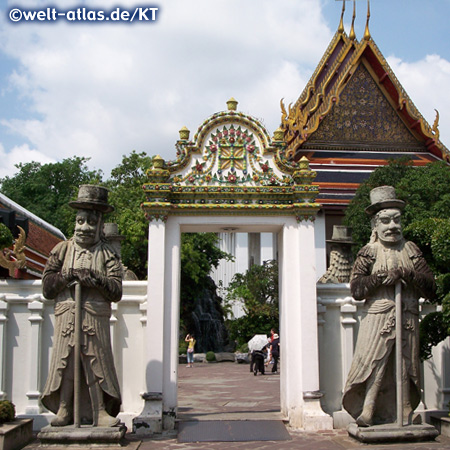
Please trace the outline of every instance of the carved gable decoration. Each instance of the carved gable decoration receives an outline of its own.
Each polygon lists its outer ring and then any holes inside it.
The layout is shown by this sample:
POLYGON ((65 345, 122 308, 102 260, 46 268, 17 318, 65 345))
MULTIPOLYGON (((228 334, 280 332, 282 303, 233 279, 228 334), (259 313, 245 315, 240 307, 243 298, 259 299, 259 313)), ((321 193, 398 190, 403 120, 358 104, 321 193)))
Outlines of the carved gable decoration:
POLYGON ((359 147, 374 149, 413 151, 426 151, 425 145, 421 145, 406 126, 373 79, 365 66, 361 63, 339 96, 339 102, 335 104, 329 113, 302 148, 325 148, 330 146, 359 147))
POLYGON ((227 214, 258 215, 283 214, 295 215, 300 220, 305 218, 312 219, 320 206, 314 201, 318 194, 318 187, 311 184, 317 174, 309 169, 309 161, 305 158, 299 162, 288 161, 285 156, 284 132, 278 129, 271 138, 260 121, 248 115, 236 111, 237 102, 233 99, 228 102, 228 110, 216 113, 203 122, 192 140, 189 140, 189 131, 185 129, 180 130, 180 139, 176 142, 177 156, 176 160, 166 162, 159 157, 153 158, 154 166, 147 173, 149 182, 144 187, 147 199, 143 206, 149 220, 165 219, 171 214, 227 214))

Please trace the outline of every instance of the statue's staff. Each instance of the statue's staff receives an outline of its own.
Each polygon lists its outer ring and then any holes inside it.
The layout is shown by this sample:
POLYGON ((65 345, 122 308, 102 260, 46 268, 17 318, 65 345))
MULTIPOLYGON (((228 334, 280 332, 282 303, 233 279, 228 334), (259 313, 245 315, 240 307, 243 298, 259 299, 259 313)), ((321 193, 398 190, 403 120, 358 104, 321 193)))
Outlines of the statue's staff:
POLYGON ((80 428, 80 392, 81 370, 81 327, 82 321, 81 298, 81 283, 77 281, 74 283, 75 287, 75 309, 74 332, 74 424, 75 428, 80 428))
POLYGON ((403 395, 402 372, 403 363, 402 361, 403 357, 402 346, 402 293, 401 280, 398 280, 395 284, 395 306, 396 310, 395 315, 395 321, 396 339, 395 343, 396 347, 396 382, 397 414, 397 423, 398 427, 403 427, 403 395))

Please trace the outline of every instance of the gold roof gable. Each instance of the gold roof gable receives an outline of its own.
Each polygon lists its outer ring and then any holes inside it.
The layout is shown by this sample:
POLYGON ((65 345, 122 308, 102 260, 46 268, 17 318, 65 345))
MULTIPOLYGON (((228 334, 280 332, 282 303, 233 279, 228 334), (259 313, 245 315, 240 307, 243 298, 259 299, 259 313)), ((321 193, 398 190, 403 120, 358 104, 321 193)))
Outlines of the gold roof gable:
POLYGON ((450 163, 450 152, 439 139, 438 122, 438 115, 432 127, 422 116, 398 80, 367 30, 361 43, 348 37, 340 27, 332 40, 310 80, 294 106, 289 105, 287 112, 282 100, 281 103, 281 127, 285 132, 285 138, 287 145, 287 156, 297 159, 302 146, 318 128, 323 120, 330 112, 335 104, 339 103, 341 93, 360 65, 364 64, 380 89, 394 108, 405 125, 410 131, 418 142, 424 143, 428 151, 450 163))

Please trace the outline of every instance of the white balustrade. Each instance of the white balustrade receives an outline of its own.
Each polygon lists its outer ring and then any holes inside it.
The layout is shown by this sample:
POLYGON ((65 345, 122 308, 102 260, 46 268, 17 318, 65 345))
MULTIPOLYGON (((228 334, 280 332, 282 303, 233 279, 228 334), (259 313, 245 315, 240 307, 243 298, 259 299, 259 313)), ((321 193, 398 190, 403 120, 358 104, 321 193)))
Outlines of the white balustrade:
MULTIPOLYGON (((28 280, 2 280, 0 284, 0 399, 9 399, 15 404, 18 415, 35 418, 35 430, 48 423, 52 416, 38 401, 47 377, 53 339, 53 302, 43 299, 41 282, 28 280)), ((348 284, 318 284, 317 289, 317 311, 320 366, 320 391, 324 393, 322 401, 323 409, 331 415, 341 411, 341 397, 352 358, 362 311, 362 303, 352 300, 348 284)), ((123 299, 113 306, 111 325, 113 352, 122 395, 122 409, 119 417, 131 428, 132 418, 140 414, 145 404, 140 394, 147 391, 145 357, 152 342, 148 337, 147 323, 153 312, 147 310, 147 283, 143 281, 125 281, 123 288, 123 299)), ((444 411, 450 398, 450 347, 448 339, 433 349, 433 358, 423 364, 424 407, 429 411, 444 411)), ((422 316, 437 309, 432 305, 422 305, 422 316)))

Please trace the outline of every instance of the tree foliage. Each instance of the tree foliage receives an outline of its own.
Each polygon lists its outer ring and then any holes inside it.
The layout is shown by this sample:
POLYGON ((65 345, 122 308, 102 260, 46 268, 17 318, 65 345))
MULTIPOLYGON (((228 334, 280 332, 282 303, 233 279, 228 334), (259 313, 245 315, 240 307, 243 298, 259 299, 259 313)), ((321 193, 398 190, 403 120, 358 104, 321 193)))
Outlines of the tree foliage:
POLYGON ((256 334, 269 334, 272 327, 278 329, 279 323, 278 265, 276 261, 267 261, 262 265, 254 265, 248 269, 245 273, 239 273, 235 274, 227 289, 227 301, 232 302, 238 300, 242 301, 244 309, 245 315, 237 319, 229 321, 228 324, 231 338, 237 341, 239 345, 243 345, 256 334))
MULTIPOLYGON (((217 268, 219 263, 222 259, 227 260, 234 259, 231 255, 221 250, 218 246, 219 238, 217 234, 213 233, 183 233, 181 239, 181 289, 180 316, 182 327, 188 330, 194 330, 195 326, 192 322, 191 314, 195 307, 196 300, 204 288, 216 290, 216 285, 212 286, 209 275, 213 267, 217 268)), ((222 310, 222 305, 218 304, 216 306, 218 310, 222 310)))
POLYGON ((365 209, 370 203, 369 194, 371 189, 384 185, 390 185, 396 188, 397 197, 405 201, 406 205, 402 215, 402 225, 405 238, 414 242, 418 245, 436 277, 437 289, 437 294, 435 298, 430 300, 443 306, 443 312, 425 316, 421 323, 421 352, 423 358, 431 357, 431 347, 450 334, 450 195, 449 191, 450 181, 450 168, 445 162, 438 162, 419 167, 413 167, 411 161, 404 159, 390 162, 387 166, 381 167, 374 171, 366 182, 361 185, 347 210, 344 222, 353 228, 353 239, 361 247, 369 241, 371 230, 369 216, 365 213, 365 209))
POLYGON ((75 218, 75 211, 68 205, 69 201, 75 199, 77 194, 79 185, 92 183, 99 184, 102 179, 102 170, 89 170, 86 164, 90 158, 78 157, 64 159, 62 162, 43 164, 37 162, 21 163, 15 166, 19 171, 13 176, 0 179, 0 188, 2 193, 23 207, 62 231, 67 237, 73 233, 75 218))
POLYGON ((111 171, 111 176, 106 184, 110 191, 109 198, 110 203, 115 207, 115 211, 107 217, 106 221, 118 223, 119 232, 126 238, 122 241, 122 258, 123 264, 135 273, 139 279, 145 279, 147 275, 148 233, 148 222, 140 206, 145 199, 142 187, 147 180, 146 172, 152 165, 152 158, 145 153, 138 153, 134 151, 128 156, 124 155, 121 163, 111 171))

